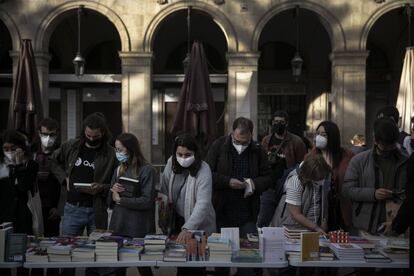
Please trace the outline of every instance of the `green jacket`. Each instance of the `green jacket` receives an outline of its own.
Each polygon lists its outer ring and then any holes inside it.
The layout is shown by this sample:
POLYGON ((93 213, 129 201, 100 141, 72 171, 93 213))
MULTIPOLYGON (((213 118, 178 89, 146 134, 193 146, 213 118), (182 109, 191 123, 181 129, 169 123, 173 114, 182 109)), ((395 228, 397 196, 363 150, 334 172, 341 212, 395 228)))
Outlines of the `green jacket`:
MULTIPOLYGON (((93 205, 95 212, 96 227, 99 229, 107 229, 107 223, 108 223, 106 199, 110 186, 111 178, 117 163, 114 149, 108 144, 106 144, 101 147, 96 156, 95 163, 94 182, 104 184, 105 187, 103 191, 93 196, 93 205)), ((62 185, 66 185, 65 179, 70 176, 74 165, 79 155, 80 148, 82 143, 80 139, 74 139, 68 141, 60 146, 53 154, 51 158, 52 160, 52 164, 51 169, 54 174, 62 185)), ((59 207, 63 206, 62 202, 60 202, 59 207)))

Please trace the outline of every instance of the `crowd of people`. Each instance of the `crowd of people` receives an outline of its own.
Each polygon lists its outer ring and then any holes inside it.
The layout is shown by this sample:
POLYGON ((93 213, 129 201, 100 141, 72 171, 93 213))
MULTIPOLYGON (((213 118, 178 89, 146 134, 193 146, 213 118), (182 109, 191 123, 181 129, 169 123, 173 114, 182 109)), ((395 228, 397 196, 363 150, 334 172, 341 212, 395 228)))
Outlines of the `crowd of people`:
MULTIPOLYGON (((292 224, 325 234, 331 230, 343 229, 356 235, 360 229, 373 234, 383 233, 394 235, 403 234, 414 220, 412 210, 413 198, 414 135, 401 132, 398 127, 399 114, 397 108, 388 106, 379 110, 374 125, 372 147, 366 148, 364 135, 356 134, 351 141, 353 147, 344 147, 338 126, 333 121, 322 121, 314 131, 313 147, 309 149, 302 138, 288 131, 289 117, 285 111, 276 111, 271 119, 271 129, 260 143, 253 140, 253 121, 240 116, 233 123, 231 132, 213 142, 204 158, 195 138, 185 132, 175 138, 173 150, 160 179, 160 192, 167 197, 171 215, 167 234, 177 236, 177 242, 184 243, 188 238, 191 230, 203 230, 209 233, 217 232, 223 227, 239 227, 241 238, 256 230, 257 226, 278 226, 292 224), (388 202, 397 203, 398 208, 388 202)), ((32 194, 40 192, 45 236, 77 236, 99 229, 108 229, 120 235, 140 238, 155 231, 156 170, 143 156, 138 138, 130 133, 123 133, 116 137, 114 146, 110 145, 111 135, 103 115, 95 112, 84 119, 80 136, 59 145, 59 125, 54 119, 46 118, 39 123, 38 133, 31 144, 27 135, 12 129, 4 131, 1 137, 0 166, 0 181, 2 188, 0 195, 0 222, 12 221, 16 232, 33 233, 32 215, 27 203, 32 194), (133 197, 122 197, 125 187, 119 183, 120 176, 138 180, 133 197), (112 209, 112 216, 109 223, 107 208, 112 209), (61 218, 63 219, 61 233, 59 227, 61 218)), ((178 275, 203 274, 203 270, 183 269, 178 270, 178 275)), ((252 275, 252 269, 238 270, 238 275, 252 275)), ((152 275, 150 268, 140 268, 141 275, 152 275)), ((228 275, 230 269, 220 269, 221 275, 228 275)))

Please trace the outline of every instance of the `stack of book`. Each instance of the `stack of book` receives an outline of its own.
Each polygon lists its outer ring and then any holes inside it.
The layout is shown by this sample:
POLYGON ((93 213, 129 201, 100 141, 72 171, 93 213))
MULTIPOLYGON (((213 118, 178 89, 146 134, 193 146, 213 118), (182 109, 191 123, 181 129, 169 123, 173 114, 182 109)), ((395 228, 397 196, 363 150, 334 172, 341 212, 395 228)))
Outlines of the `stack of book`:
POLYGON ((329 246, 320 246, 319 251, 319 260, 322 261, 331 261, 335 260, 335 256, 333 252, 330 250, 329 246))
POLYGON ((392 261, 389 257, 385 256, 383 253, 379 252, 371 252, 369 253, 365 253, 365 258, 366 262, 371 263, 388 263, 392 261))
POLYGON ((6 246, 7 236, 11 233, 13 233, 13 227, 11 222, 5 222, 0 224, 0 262, 4 262, 5 260, 6 250, 6 246))
POLYGON ((48 262, 48 255, 46 249, 43 249, 39 247, 29 247, 26 252, 25 255, 25 261, 28 262, 48 262))
POLYGON ((94 262, 95 260, 95 244, 92 242, 84 241, 77 244, 72 251, 72 262, 94 262))
POLYGON ((315 261, 319 260, 319 250, 320 252, 319 243, 319 238, 320 234, 317 232, 302 232, 301 235, 301 258, 300 258, 302 262, 307 261, 315 261))
POLYGON ((144 239, 144 253, 141 254, 141 260, 146 261, 161 260, 159 261, 163 260, 164 256, 164 250, 165 250, 168 237, 165 235, 146 235, 144 239))
POLYGON ((176 262, 185 262, 187 259, 187 253, 185 245, 177 244, 174 242, 170 242, 167 244, 167 248, 166 248, 163 260, 165 261, 176 262))
POLYGON ((286 258, 285 253, 285 246, 284 229, 280 227, 264 227, 258 229, 259 233, 259 245, 260 251, 263 257, 263 262, 272 262, 285 261, 286 258))
POLYGON ((311 231, 305 228, 294 225, 284 225, 283 227, 284 235, 287 240, 294 240, 299 241, 301 238, 301 233, 309 232, 311 231))
POLYGON ((48 247, 47 249, 47 253, 49 257, 49 261, 52 262, 71 262, 71 253, 73 246, 73 244, 66 244, 58 242, 56 244, 48 247))
POLYGON ((232 261, 235 262, 252 262, 250 263, 262 262, 262 257, 261 253, 259 249, 259 243, 258 238, 257 236, 257 241, 253 241, 253 239, 240 239, 240 250, 235 252, 232 257, 232 261))
POLYGON ((118 261, 118 250, 122 247, 123 243, 123 238, 119 236, 106 236, 99 238, 96 242, 96 247, 95 251, 96 257, 96 261, 109 262, 114 262, 118 261))
POLYGON ((119 260, 122 261, 139 261, 140 259, 140 254, 142 253, 144 246, 144 240, 142 239, 132 239, 128 240, 124 240, 124 244, 122 248, 119 251, 119 260))
POLYGON ((14 233, 10 233, 7 235, 6 246, 5 261, 14 262, 20 262, 24 261, 24 257, 26 252, 27 240, 27 235, 25 234, 14 233))
POLYGON ((357 260, 359 261, 364 259, 364 251, 360 246, 350 243, 331 243, 329 247, 334 253, 338 259, 343 260, 357 260))
POLYGON ((381 252, 388 257, 394 260, 407 260, 409 257, 409 241, 408 239, 398 238, 389 238, 382 241, 381 242, 382 248, 381 252))
POLYGON ((220 233, 213 233, 209 238, 208 236, 207 242, 209 250, 209 259, 210 261, 221 262, 229 262, 231 261, 232 253, 232 249, 230 239, 222 238, 220 233))
POLYGON ((363 237, 357 236, 350 236, 349 238, 349 242, 357 245, 364 249, 373 249, 376 247, 374 243, 367 239, 363 237))

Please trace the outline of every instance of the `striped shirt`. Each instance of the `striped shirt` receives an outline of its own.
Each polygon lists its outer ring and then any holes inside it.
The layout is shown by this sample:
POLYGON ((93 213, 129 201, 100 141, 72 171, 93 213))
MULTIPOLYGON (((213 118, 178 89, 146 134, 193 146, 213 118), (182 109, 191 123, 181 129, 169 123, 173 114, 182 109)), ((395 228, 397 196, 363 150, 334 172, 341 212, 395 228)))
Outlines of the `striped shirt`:
MULTIPOLYGON (((293 175, 292 177, 288 178, 285 184, 286 190, 286 198, 285 202, 292 205, 298 206, 302 206, 303 201, 302 196, 304 191, 304 187, 301 183, 297 175, 293 175)), ((318 223, 320 217, 321 209, 321 203, 322 187, 317 187, 312 184, 312 195, 310 207, 308 210, 302 210, 303 215, 308 219, 313 222, 318 223)))

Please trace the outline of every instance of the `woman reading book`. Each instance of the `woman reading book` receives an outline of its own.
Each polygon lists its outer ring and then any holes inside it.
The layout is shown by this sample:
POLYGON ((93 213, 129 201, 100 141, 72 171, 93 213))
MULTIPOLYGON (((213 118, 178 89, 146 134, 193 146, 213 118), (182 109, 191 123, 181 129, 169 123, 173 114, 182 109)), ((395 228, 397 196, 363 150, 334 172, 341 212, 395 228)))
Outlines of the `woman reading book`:
MULTIPOLYGON (((116 156, 120 164, 115 170, 111 183, 111 188, 108 195, 108 204, 113 210, 109 228, 111 230, 118 235, 127 236, 138 238, 143 238, 146 234, 155 232, 155 170, 144 158, 140 148, 138 139, 133 134, 127 133, 123 133, 118 136, 115 142, 115 146, 116 156)), ((138 268, 140 275, 152 275, 151 268, 143 267, 138 268)))
MULTIPOLYGON (((185 243, 191 238, 192 234, 189 230, 204 230, 208 235, 216 230, 216 225, 215 212, 212 203, 212 176, 210 168, 208 164, 201 160, 200 151, 195 139, 189 134, 182 134, 175 138, 172 155, 169 159, 161 177, 161 190, 160 192, 168 196, 168 202, 173 214, 172 217, 171 234, 178 234, 177 243, 185 243)), ((205 274, 205 270, 195 272, 193 268, 191 273, 188 269, 178 268, 177 275, 200 275, 205 274)))

